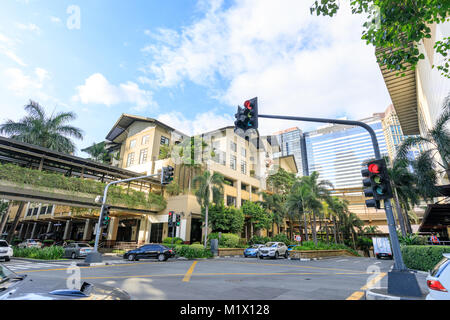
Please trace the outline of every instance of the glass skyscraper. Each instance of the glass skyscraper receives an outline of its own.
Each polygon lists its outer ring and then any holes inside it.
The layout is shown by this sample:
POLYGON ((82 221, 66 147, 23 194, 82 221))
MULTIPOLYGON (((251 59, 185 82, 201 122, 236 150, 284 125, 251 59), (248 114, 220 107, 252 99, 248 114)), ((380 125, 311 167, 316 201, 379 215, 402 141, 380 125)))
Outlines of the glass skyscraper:
POLYGON ((307 175, 307 166, 306 157, 303 155, 306 151, 304 145, 304 137, 302 132, 299 128, 295 127, 291 128, 278 132, 274 134, 276 136, 281 150, 279 155, 275 156, 284 156, 293 155, 295 159, 298 171, 298 176, 307 175))
MULTIPOLYGON (((328 180, 334 185, 334 189, 355 188, 362 187, 362 180, 361 171, 363 162, 375 158, 371 139, 369 133, 365 129, 358 127, 339 125, 330 125, 314 131, 304 133, 306 146, 308 169, 309 172, 317 171, 320 175, 319 180, 328 180)), ((387 155, 388 152, 383 132, 382 121, 383 114, 374 114, 373 117, 367 118, 359 121, 367 123, 374 129, 378 140, 380 151, 382 155, 387 155)))

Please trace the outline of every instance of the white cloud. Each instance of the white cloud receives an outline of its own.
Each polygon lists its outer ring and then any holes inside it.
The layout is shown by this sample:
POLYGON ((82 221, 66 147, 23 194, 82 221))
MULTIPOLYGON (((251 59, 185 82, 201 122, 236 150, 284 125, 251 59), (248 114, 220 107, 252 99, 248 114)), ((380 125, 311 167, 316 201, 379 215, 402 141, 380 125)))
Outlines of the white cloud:
POLYGON ((112 84, 100 73, 96 73, 87 78, 84 85, 79 86, 76 88, 78 92, 73 98, 74 101, 80 101, 84 104, 100 104, 110 106, 124 103, 127 104, 133 104, 135 110, 140 111, 144 110, 150 107, 156 109, 157 105, 153 100, 151 92, 140 89, 137 83, 129 81, 116 86, 112 84))
MULTIPOLYGON (((264 113, 319 117, 332 117, 345 114, 350 118, 364 118, 374 112, 384 111, 390 100, 374 56, 374 49, 361 40, 363 18, 351 14, 347 4, 343 2, 341 12, 333 18, 314 16, 310 14, 308 1, 288 0, 242 0, 224 10, 221 1, 212 2, 201 19, 184 28, 178 33, 164 29, 159 31, 159 38, 148 30, 147 34, 160 41, 141 49, 153 59, 147 69, 146 82, 163 87, 177 86, 189 81, 208 87, 221 102, 235 107, 246 99, 258 96, 260 100, 260 112, 264 113), (227 84, 223 90, 218 90, 223 84, 222 79, 227 84)), ((263 121, 269 132, 291 125, 283 122, 263 121)), ((208 2, 201 2, 201 7, 205 7, 208 2)))
POLYGON ((28 31, 33 32, 39 35, 40 33, 41 35, 41 29, 36 25, 32 23, 24 24, 20 23, 16 23, 17 28, 28 31))
POLYGON ((28 75, 24 73, 21 69, 17 68, 9 68, 4 71, 5 80, 5 84, 8 89, 18 96, 26 96, 33 92, 38 91, 43 88, 45 82, 50 78, 49 73, 45 69, 39 68, 35 68, 33 75, 28 75))
POLYGON ((26 66, 25 62, 14 52, 14 49, 16 42, 11 39, 0 33, 0 53, 1 53, 21 66, 24 67, 26 66))
POLYGON ((50 19, 51 22, 58 24, 62 23, 62 20, 60 18, 53 16, 51 16, 50 19))
POLYGON ((169 113, 159 115, 157 119, 158 120, 184 133, 189 135, 193 135, 207 132, 215 130, 224 127, 232 125, 234 123, 234 119, 230 115, 224 114, 218 114, 214 111, 210 111, 205 113, 200 113, 195 115, 194 119, 191 120, 186 118, 181 112, 174 111, 169 113))

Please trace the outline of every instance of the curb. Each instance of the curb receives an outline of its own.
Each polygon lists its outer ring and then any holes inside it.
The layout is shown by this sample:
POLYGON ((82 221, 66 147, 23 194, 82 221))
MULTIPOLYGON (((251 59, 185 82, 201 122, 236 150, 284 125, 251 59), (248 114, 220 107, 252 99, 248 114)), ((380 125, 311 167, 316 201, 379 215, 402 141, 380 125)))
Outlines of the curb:
POLYGON ((370 289, 365 291, 365 299, 368 300, 425 300, 425 299, 426 294, 419 298, 420 297, 412 297, 396 296, 387 294, 387 288, 381 288, 379 289, 370 289), (373 291, 375 290, 379 291, 377 292, 373 291))

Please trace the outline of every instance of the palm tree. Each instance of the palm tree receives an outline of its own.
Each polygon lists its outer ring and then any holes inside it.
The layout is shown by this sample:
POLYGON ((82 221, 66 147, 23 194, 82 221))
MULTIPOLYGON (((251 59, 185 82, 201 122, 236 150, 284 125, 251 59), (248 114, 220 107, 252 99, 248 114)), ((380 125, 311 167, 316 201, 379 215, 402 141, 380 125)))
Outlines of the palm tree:
MULTIPOLYGON (((437 120, 433 128, 432 128, 425 133, 424 137, 420 136, 409 137, 403 141, 398 150, 396 158, 408 160, 408 152, 414 145, 422 144, 426 146, 428 151, 424 151, 421 155, 426 159, 422 164, 427 166, 423 167, 424 171, 420 172, 415 173, 419 176, 423 172, 426 174, 434 169, 432 165, 442 168, 440 172, 445 172, 448 178, 450 175, 450 132, 448 128, 448 123, 450 120, 450 99, 447 98, 443 106, 443 112, 437 120), (439 154, 441 161, 436 161, 435 154, 439 154)), ((426 180, 424 176, 422 180, 426 180)))
MULTIPOLYGON (((337 219, 343 215, 345 210, 345 203, 340 199, 337 197, 333 196, 326 200, 328 205, 328 210, 331 215, 333 222, 334 226, 333 231, 335 242, 337 244, 339 236, 339 229, 337 219)), ((339 242, 341 242, 340 239, 339 242)))
POLYGON ((111 156, 106 148, 106 144, 105 142, 101 142, 99 143, 95 143, 90 147, 86 148, 80 151, 82 151, 88 153, 91 157, 92 160, 104 163, 109 163, 111 160, 111 156))
POLYGON ((213 203, 218 203, 223 197, 223 191, 224 177, 222 174, 215 172, 212 174, 208 171, 203 171, 205 172, 201 175, 196 176, 193 180, 194 184, 198 184, 198 188, 195 193, 197 200, 201 207, 205 207, 205 231, 204 246, 206 250, 207 245, 208 223, 208 210, 210 202, 211 194, 212 196, 213 203))
MULTIPOLYGON (((267 192, 261 192, 262 198, 263 196, 263 201, 258 201, 262 207, 273 213, 273 223, 272 230, 274 231, 276 223, 278 229, 278 233, 280 233, 280 226, 283 222, 285 217, 287 216, 286 207, 285 208, 282 195, 275 193, 272 194, 267 192)), ((291 228, 292 230, 292 225, 291 228)))
POLYGON ((290 212, 297 212, 299 220, 299 226, 301 226, 301 219, 303 216, 304 232, 304 240, 306 241, 310 240, 308 238, 307 218, 306 205, 307 201, 311 196, 311 192, 307 185, 299 180, 297 180, 292 187, 291 192, 288 194, 286 204, 285 203, 286 209, 290 212))
POLYGON ((76 149, 75 145, 70 138, 83 139, 83 134, 81 129, 72 126, 67 123, 76 119, 75 113, 71 112, 62 112, 55 115, 47 116, 43 108, 37 103, 30 100, 29 104, 24 107, 29 114, 17 122, 8 119, 5 123, 0 125, 0 134, 8 135, 12 139, 40 146, 46 148, 61 152, 72 154, 76 149))

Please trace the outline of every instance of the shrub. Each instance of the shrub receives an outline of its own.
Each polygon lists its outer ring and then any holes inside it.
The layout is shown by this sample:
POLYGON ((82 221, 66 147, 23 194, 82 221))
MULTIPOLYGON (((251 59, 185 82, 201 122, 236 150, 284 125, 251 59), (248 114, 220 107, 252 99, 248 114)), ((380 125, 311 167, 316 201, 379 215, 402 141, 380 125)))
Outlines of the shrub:
POLYGON ((13 254, 15 257, 19 257, 35 259, 50 260, 54 260, 61 259, 64 254, 64 248, 59 246, 49 246, 51 247, 37 248, 21 248, 13 247, 13 254))
POLYGON ((209 243, 211 239, 215 239, 219 239, 219 243, 219 247, 232 248, 237 248, 239 247, 240 239, 238 235, 230 233, 222 233, 220 237, 220 240, 219 237, 219 233, 210 233, 208 239, 208 243, 209 243))
POLYGON ((272 241, 277 242, 282 242, 286 244, 287 245, 293 244, 293 241, 290 240, 287 235, 283 234, 278 234, 271 238, 272 241))
POLYGON ((450 253, 450 246, 401 246, 401 250, 404 262, 406 266, 411 269, 423 271, 428 271, 432 269, 443 257, 442 256, 443 253, 450 253))
MULTIPOLYGON (((183 244, 184 242, 184 240, 183 239, 178 237, 174 237, 173 239, 173 243, 176 244, 183 244)), ((172 242, 172 237, 168 237, 164 239, 163 238, 163 243, 166 244, 171 244, 172 242)))
POLYGON ((253 236, 248 242, 249 245, 258 244, 264 244, 271 241, 271 239, 269 237, 253 236))
POLYGON ((177 246, 174 248, 175 252, 178 256, 183 257, 190 259, 201 258, 211 258, 213 255, 209 249, 204 249, 203 246, 199 245, 195 244, 197 245, 181 246, 177 246))
POLYGON ((331 243, 329 244, 319 241, 316 246, 313 241, 304 241, 301 246, 297 246, 292 249, 301 251, 306 250, 346 250, 357 256, 359 256, 359 255, 356 251, 349 247, 345 245, 331 243))
POLYGON ((425 236, 420 236, 416 234, 408 234, 407 236, 403 236, 399 234, 398 237, 400 244, 403 245, 409 246, 410 245, 424 245, 428 244, 428 238, 425 236))

